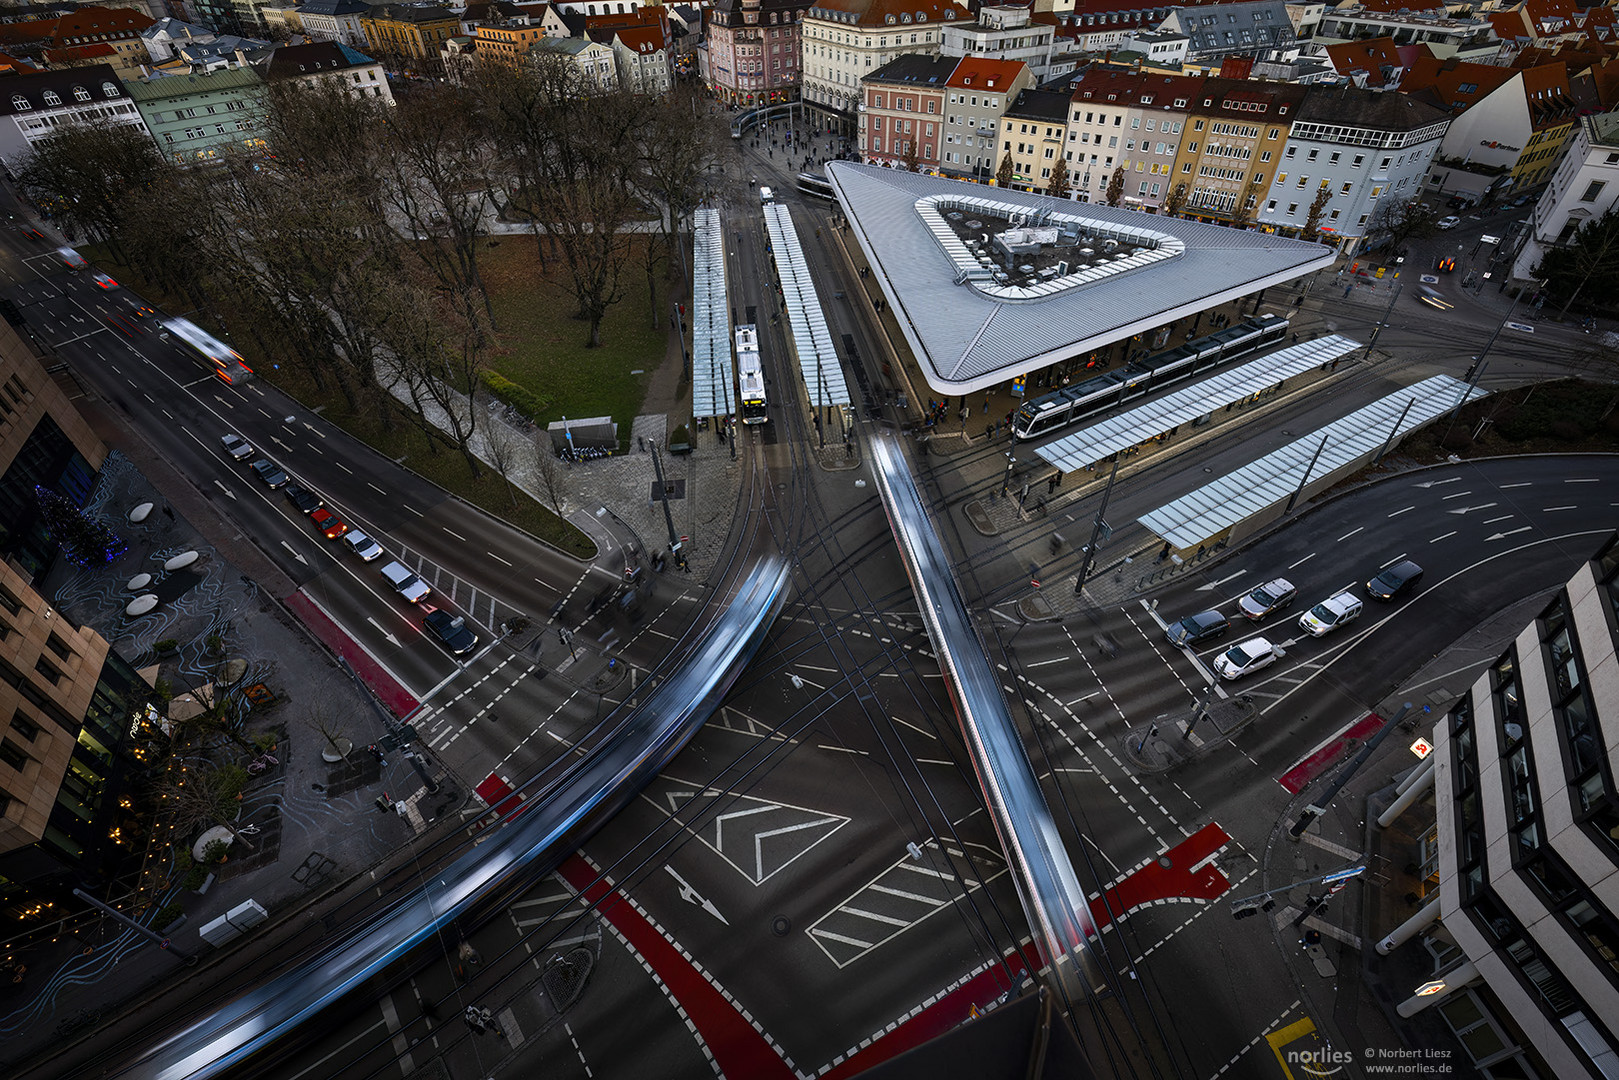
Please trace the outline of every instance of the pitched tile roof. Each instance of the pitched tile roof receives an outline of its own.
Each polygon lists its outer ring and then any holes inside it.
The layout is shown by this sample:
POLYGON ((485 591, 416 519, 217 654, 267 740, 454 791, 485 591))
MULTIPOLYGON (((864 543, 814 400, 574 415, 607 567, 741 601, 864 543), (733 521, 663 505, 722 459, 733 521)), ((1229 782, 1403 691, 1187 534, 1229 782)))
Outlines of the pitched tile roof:
POLYGON ((966 0, 813 0, 812 10, 844 13, 854 15, 854 25, 869 27, 899 24, 914 25, 972 19, 966 0))
POLYGON ((960 60, 948 80, 948 85, 959 89, 970 88, 989 90, 1006 90, 1027 66, 1021 61, 998 60, 975 56, 967 56, 960 60))

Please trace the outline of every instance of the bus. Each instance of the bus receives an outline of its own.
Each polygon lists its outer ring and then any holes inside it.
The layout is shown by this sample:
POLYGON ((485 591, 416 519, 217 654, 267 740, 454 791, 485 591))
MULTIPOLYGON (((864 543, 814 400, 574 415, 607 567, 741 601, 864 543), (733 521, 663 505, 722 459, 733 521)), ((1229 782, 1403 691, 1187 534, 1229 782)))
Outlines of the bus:
POLYGON ((1013 422, 1013 434, 1016 439, 1035 438, 1163 386, 1224 365, 1282 341, 1290 321, 1272 314, 1266 314, 1163 352, 1130 363, 1120 370, 1097 376, 1022 404, 1013 422))
POLYGON ((227 383, 235 385, 250 381, 254 374, 236 352, 189 320, 176 316, 161 320, 162 327, 190 353, 206 365, 220 378, 227 383))
POLYGON ((767 396, 755 325, 750 324, 737 326, 735 333, 735 347, 740 386, 741 418, 743 424, 755 425, 767 423, 767 396))
POLYGON ((814 197, 832 201, 836 197, 831 184, 823 175, 808 171, 802 171, 797 174, 797 189, 801 192, 814 197))

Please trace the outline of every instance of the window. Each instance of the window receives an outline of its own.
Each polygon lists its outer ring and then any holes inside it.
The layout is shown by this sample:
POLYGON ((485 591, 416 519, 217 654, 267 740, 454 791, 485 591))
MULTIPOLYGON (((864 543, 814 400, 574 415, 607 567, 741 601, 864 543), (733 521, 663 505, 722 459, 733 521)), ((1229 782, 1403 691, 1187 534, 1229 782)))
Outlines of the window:
POLYGON ((38 735, 41 729, 19 711, 14 714, 10 724, 11 730, 15 732, 25 741, 32 742, 38 735))
POLYGON ((1341 152, 1332 152, 1329 158, 1329 164, 1334 165, 1338 164, 1341 158, 1341 152))
POLYGON ((50 90, 44 90, 42 96, 44 103, 49 106, 57 106, 61 104, 61 98, 54 92, 50 90))
POLYGON ((1309 176, 1300 176, 1297 181, 1296 186, 1299 190, 1305 188, 1309 179, 1309 176))
POLYGON ((85 87, 76 85, 72 90, 75 100, 83 102, 91 101, 91 94, 85 87))
POLYGON ((17 111, 27 111, 31 109, 31 103, 27 98, 20 95, 15 95, 11 100, 13 109, 17 111))
POLYGON ((1297 211, 1298 205, 1297 203, 1290 203, 1286 212, 1290 216, 1294 215, 1297 211))
POLYGON ((1266 212, 1274 212, 1278 204, 1276 200, 1269 200, 1266 206, 1266 212))
POLYGON ((1579 201, 1584 202, 1594 202, 1605 186, 1605 181, 1592 181, 1581 196, 1579 201))
POLYGON ((1196 120, 1194 123, 1194 131, 1200 131, 1204 130, 1204 120, 1196 120))
POLYGON ((0 740, 0 761, 19 772, 23 770, 29 759, 26 753, 10 739, 0 740))
POLYGON ((102 92, 105 97, 111 98, 115 98, 119 96, 119 90, 115 84, 108 82, 104 82, 101 87, 102 92))
POLYGON ((1340 194, 1345 195, 1350 195, 1352 188, 1352 183, 1348 182, 1343 182, 1340 188, 1340 194))
POLYGON ((1307 160, 1313 162, 1317 160, 1319 155, 1319 148, 1313 148, 1308 151, 1307 160))

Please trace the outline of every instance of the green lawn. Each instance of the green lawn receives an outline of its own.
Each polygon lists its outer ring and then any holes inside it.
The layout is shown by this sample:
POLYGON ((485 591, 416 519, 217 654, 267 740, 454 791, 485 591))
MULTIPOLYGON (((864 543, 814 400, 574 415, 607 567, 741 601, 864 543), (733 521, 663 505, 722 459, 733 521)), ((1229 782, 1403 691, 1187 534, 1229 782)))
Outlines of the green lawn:
POLYGON ((668 300, 660 280, 660 322, 657 329, 651 328, 646 281, 639 251, 632 257, 621 280, 623 298, 609 310, 601 329, 601 346, 587 349, 588 323, 571 317, 576 308, 560 256, 551 256, 550 280, 543 274, 533 237, 507 234, 481 253, 480 264, 495 312, 499 348, 489 365, 500 374, 553 402, 548 413, 534 417, 541 425, 567 417, 611 416, 619 425, 621 447, 627 446, 632 419, 640 412, 651 375, 663 363, 668 333, 668 300))
MULTIPOLYGON (((381 425, 373 414, 350 412, 340 394, 324 392, 290 369, 277 369, 258 354, 246 327, 216 327, 199 311, 188 316, 211 331, 229 330, 233 344, 258 375, 378 451, 469 502, 576 557, 591 558, 596 546, 573 525, 556 517, 549 509, 508 485, 494 470, 486 467, 476 479, 462 456, 451 449, 433 445, 409 424, 381 425)), ((566 387, 585 386, 592 392, 577 405, 563 396, 563 386, 550 386, 538 392, 548 393, 569 416, 613 415, 623 423, 625 434, 643 395, 644 378, 626 374, 633 367, 655 368, 657 363, 630 363, 621 352, 616 367, 602 364, 598 387, 576 369, 566 387), (616 396, 603 392, 603 387, 616 388, 616 396), (602 402, 624 403, 604 408, 602 402)), ((578 330, 567 344, 530 342, 521 330, 521 319, 502 327, 502 355, 495 365, 507 377, 530 386, 531 356, 549 356, 537 370, 581 368, 563 357, 587 353, 593 361, 611 356, 609 349, 583 350, 584 326, 562 318, 556 320, 578 330), (523 357, 523 366, 506 367, 508 360, 523 357)), ((128 266, 120 263, 101 245, 80 245, 87 259, 108 271, 162 311, 176 312, 190 307, 138 278, 128 266)), ((497 308, 523 309, 525 295, 531 298, 528 307, 559 308, 554 289, 545 297, 530 285, 522 285, 515 271, 507 270, 502 277, 502 291, 490 290, 497 308)), ((507 264, 521 262, 505 244, 489 250, 492 266, 498 264, 504 248, 507 264)), ((642 343, 659 336, 647 332, 644 318, 639 325, 642 343)), ((645 307, 644 281, 638 294, 645 307)), ((604 342, 612 321, 604 325, 604 342)))

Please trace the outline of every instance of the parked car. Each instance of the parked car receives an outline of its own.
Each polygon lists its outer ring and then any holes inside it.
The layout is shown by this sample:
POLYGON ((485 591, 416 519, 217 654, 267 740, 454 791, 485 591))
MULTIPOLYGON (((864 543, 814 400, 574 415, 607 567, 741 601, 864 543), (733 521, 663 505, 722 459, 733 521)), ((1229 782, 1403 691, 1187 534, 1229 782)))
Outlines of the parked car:
POLYGON ((363 561, 368 562, 375 560, 383 554, 384 550, 377 542, 362 531, 355 529, 350 529, 343 537, 344 544, 363 561))
POLYGON ((221 441, 227 453, 235 460, 243 460, 253 455, 256 451, 246 440, 233 433, 227 433, 221 437, 221 441))
POLYGON ((434 637, 453 655, 460 656, 467 654, 477 645, 479 638, 467 625, 463 616, 451 614, 424 604, 424 627, 434 637))
POLYGON ((337 539, 349 531, 349 527, 330 511, 322 507, 313 511, 310 515, 311 521, 328 539, 337 539))
POLYGON ((1263 636, 1242 642, 1223 652, 1216 659, 1214 665, 1215 672, 1223 679, 1234 680, 1266 667, 1283 654, 1263 636))
POLYGON ((384 566, 381 573, 399 595, 412 602, 419 603, 431 594, 431 588, 416 575, 401 563, 394 561, 384 566))
POLYGON ((289 501, 293 503, 300 511, 306 514, 310 514, 324 505, 323 499, 308 489, 296 483, 288 483, 285 488, 284 493, 289 501))
POLYGON ((1293 584, 1286 579, 1278 578, 1258 586, 1239 601, 1239 608, 1244 616, 1253 621, 1260 621, 1291 604, 1296 597, 1297 590, 1293 584))
POLYGON ((252 463, 250 467, 265 484, 272 489, 276 489, 285 485, 289 482, 288 476, 273 462, 266 459, 261 459, 252 463))
POLYGON ((1453 228, 1461 223, 1461 217, 1454 215, 1448 215, 1437 222, 1435 228, 1442 230, 1448 230, 1453 228))
POLYGON ((1217 610, 1209 610, 1189 616, 1171 624, 1166 631, 1167 640, 1173 645, 1190 647, 1223 637, 1229 630, 1229 620, 1217 610))
POLYGON ((1363 603, 1351 593, 1346 591, 1335 595, 1316 605, 1299 618, 1299 627, 1313 636, 1320 637, 1357 619, 1363 611, 1363 603))
POLYGON ((1367 594, 1375 599, 1387 602, 1413 591, 1423 576, 1422 568, 1410 560, 1403 560, 1384 570, 1365 584, 1367 594))

